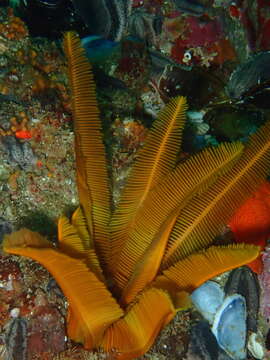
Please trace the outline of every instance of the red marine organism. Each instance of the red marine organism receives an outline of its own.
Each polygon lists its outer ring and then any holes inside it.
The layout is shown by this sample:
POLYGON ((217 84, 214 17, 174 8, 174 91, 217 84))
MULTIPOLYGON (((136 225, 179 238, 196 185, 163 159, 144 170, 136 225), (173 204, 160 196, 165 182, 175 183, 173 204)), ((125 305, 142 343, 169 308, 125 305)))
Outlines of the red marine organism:
MULTIPOLYGON (((236 242, 237 242, 259 245, 263 250, 266 245, 267 240, 270 236, 270 182, 265 181, 258 189, 235 213, 229 223, 229 225, 234 235, 236 242)), ((262 269, 262 261, 260 256, 256 260, 249 264, 250 268, 257 273, 261 273, 262 269)))

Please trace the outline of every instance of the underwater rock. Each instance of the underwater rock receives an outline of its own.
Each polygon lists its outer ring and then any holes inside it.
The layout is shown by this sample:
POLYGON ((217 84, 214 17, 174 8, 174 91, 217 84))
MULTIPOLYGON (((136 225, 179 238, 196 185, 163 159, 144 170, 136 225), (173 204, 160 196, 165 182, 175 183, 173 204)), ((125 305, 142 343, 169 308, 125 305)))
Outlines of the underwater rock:
POLYGON ((191 0, 185 1, 187 0, 174 0, 175 3, 178 10, 187 14, 195 16, 201 16, 207 12, 207 8, 202 4, 196 1, 191 0))
POLYGON ((265 346, 268 351, 270 350, 270 329, 269 329, 266 335, 265 342, 265 346))
MULTIPOLYGON (((261 297, 260 310, 264 317, 266 322, 270 323, 270 305, 269 307, 270 299, 270 270, 269 272, 270 266, 270 247, 268 246, 267 246, 264 251, 262 256, 263 266, 264 264, 262 273, 258 276, 261 288, 262 288, 262 293, 261 297)), ((266 346, 269 351, 270 349, 270 331, 267 335, 266 340, 266 346)))
POLYGON ((10 175, 10 171, 7 165, 5 164, 0 164, 0 183, 5 184, 8 179, 10 175))
POLYGON ((226 88, 226 92, 231 98, 240 102, 246 103, 250 103, 255 104, 257 107, 269 109, 270 105, 269 97, 270 77, 270 51, 267 52, 263 52, 256 55, 246 62, 240 65, 232 74, 226 88))
POLYGON ((50 278, 46 286, 46 292, 54 292, 56 295, 57 296, 63 299, 64 299, 64 296, 61 289, 54 278, 50 278))
POLYGON ((163 18, 155 15, 147 13, 145 10, 139 9, 133 12, 129 18, 128 25, 130 35, 141 41, 145 42, 146 45, 153 47, 157 45, 157 37, 160 33, 162 29, 162 24, 163 18))
POLYGON ((0 217, 0 243, 1 243, 5 234, 9 234, 13 231, 12 226, 10 223, 11 222, 6 221, 4 218, 0 217))
POLYGON ((26 105, 26 103, 22 101, 18 98, 15 96, 11 94, 0 94, 0 103, 3 102, 12 102, 16 103, 20 105, 26 105))
POLYGON ((224 298, 224 292, 220 286, 216 282, 212 281, 207 281, 202 285, 192 292, 191 298, 193 303, 198 310, 204 317, 207 320, 212 324, 214 320, 215 315, 218 309, 222 305, 224 298))
POLYGON ((19 317, 15 317, 6 325, 5 334, 5 343, 8 355, 8 359, 19 360, 27 360, 27 321, 23 318, 19 317))
POLYGON ((21 142, 13 136, 4 136, 2 140, 2 142, 4 146, 5 151, 7 152, 9 156, 9 160, 11 164, 17 164, 21 169, 25 170, 35 163, 36 159, 32 149, 29 143, 27 142, 21 142))
POLYGON ((42 355, 47 352, 48 353, 56 354, 60 353, 65 350, 66 346, 65 339, 65 327, 63 317, 57 308, 48 304, 42 306, 35 306, 34 313, 29 322, 28 345, 29 358, 34 358, 34 356, 38 356, 38 358, 42 359, 42 355))
POLYGON ((216 314, 214 322, 212 327, 212 331, 215 336, 220 347, 234 360, 242 360, 246 359, 246 332, 247 328, 246 323, 246 319, 247 315, 245 298, 239 294, 235 294, 227 297, 220 308, 216 314))
POLYGON ((128 91, 127 87, 123 81, 115 77, 109 75, 104 72, 101 68, 97 66, 93 66, 93 69, 94 77, 97 87, 99 87, 104 90, 104 89, 115 90, 123 90, 128 91))

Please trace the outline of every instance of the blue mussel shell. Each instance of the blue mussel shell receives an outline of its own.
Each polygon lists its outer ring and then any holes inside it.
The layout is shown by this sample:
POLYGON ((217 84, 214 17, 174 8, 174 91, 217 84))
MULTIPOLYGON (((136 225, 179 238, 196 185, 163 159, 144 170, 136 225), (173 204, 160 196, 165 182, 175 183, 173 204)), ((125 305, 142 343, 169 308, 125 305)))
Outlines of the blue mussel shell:
POLYGON ((242 360, 246 359, 246 348, 247 328, 246 321, 247 317, 246 300, 241 294, 234 294, 224 298, 224 293, 221 287, 216 282, 208 281, 192 293, 191 297, 194 304, 198 310, 212 325, 211 329, 220 347, 234 360, 242 360))

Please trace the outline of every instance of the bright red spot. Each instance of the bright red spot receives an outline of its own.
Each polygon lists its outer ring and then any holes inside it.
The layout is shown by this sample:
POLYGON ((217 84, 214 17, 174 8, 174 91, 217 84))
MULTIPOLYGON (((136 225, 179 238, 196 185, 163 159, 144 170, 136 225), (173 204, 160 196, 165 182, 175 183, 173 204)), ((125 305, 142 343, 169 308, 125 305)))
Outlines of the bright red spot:
POLYGON ((22 131, 17 131, 15 132, 15 136, 20 139, 28 139, 32 138, 32 135, 30 131, 26 130, 20 130, 22 131))
POLYGON ((239 20, 240 16, 240 12, 239 8, 235 5, 231 5, 229 8, 229 12, 230 16, 234 18, 238 18, 239 20))
MULTIPOLYGON (((236 242, 242 242, 257 245, 263 250, 270 235, 270 183, 267 181, 261 185, 255 193, 237 210, 228 224, 234 235, 236 242)), ((249 264, 253 271, 260 273, 262 269, 261 256, 257 259, 250 264, 249 264)))

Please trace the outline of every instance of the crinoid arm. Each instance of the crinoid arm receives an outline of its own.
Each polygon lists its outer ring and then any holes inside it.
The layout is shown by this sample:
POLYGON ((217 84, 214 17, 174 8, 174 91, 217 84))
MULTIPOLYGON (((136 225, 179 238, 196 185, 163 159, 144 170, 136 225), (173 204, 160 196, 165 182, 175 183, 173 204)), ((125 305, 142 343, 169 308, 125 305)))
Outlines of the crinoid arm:
POLYGON ((260 247, 254 245, 238 244, 233 244, 225 246, 212 246, 205 250, 195 253, 180 261, 166 270, 164 270, 162 274, 156 278, 153 285, 156 287, 166 288, 171 286, 170 284, 172 283, 177 286, 173 290, 191 292, 208 280, 222 273, 243 265, 257 258, 260 253, 260 247))
POLYGON ((106 270, 110 248, 109 233, 108 226, 111 213, 110 195, 107 168, 107 164, 102 136, 101 125, 98 106, 96 98, 95 86, 91 66, 80 43, 79 37, 74 32, 67 32, 64 37, 64 46, 65 52, 68 62, 69 78, 72 92, 72 109, 74 121, 75 145, 76 160, 77 182, 80 203, 87 221, 89 231, 94 241, 94 245, 98 253, 101 264, 106 270))
POLYGON ((159 332, 175 315, 175 309, 169 294, 163 290, 152 288, 145 291, 140 295, 135 303, 130 305, 126 312, 124 317, 114 323, 106 331, 102 343, 102 347, 107 351, 113 355, 116 360, 130 360, 142 355, 150 348, 159 332))
POLYGON ((120 318, 124 314, 122 310, 106 287, 88 267, 82 259, 75 258, 56 249, 50 242, 40 235, 27 229, 22 229, 5 237, 3 247, 5 251, 12 254, 25 256, 37 261, 49 271, 58 283, 68 300, 71 309, 70 318, 68 324, 68 334, 74 341, 83 343, 86 348, 92 348, 98 346, 102 338, 107 327, 120 318))

